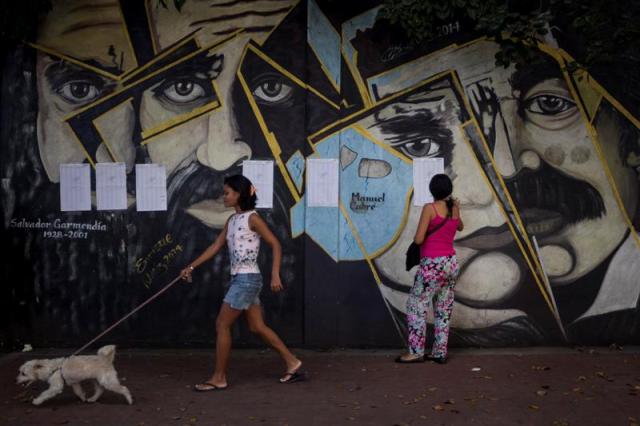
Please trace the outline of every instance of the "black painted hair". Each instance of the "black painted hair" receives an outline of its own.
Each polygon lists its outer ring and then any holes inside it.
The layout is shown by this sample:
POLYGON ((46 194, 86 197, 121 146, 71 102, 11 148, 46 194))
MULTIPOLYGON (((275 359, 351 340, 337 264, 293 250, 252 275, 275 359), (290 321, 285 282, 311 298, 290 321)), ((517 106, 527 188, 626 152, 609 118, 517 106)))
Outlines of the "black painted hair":
POLYGON ((232 175, 224 179, 224 184, 229 186, 232 189, 240 194, 238 202, 242 211, 247 211, 255 208, 257 201, 257 197, 255 193, 252 196, 251 191, 252 184, 249 179, 241 175, 232 175))
POLYGON ((429 189, 432 195, 435 200, 445 200, 448 210, 448 215, 450 216, 452 212, 453 205, 453 199, 451 196, 453 188, 452 182, 450 178, 445 174, 435 174, 432 178, 429 184, 429 189))

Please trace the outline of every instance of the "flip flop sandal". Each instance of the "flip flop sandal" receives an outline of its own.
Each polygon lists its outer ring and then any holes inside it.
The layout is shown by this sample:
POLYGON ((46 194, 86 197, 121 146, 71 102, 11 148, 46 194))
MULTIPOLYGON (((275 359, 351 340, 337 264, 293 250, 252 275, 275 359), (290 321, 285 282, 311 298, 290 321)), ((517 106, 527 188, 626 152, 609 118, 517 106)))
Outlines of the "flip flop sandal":
POLYGON ((306 379, 306 373, 300 369, 300 366, 296 371, 292 372, 287 372, 284 377, 284 378, 279 379, 280 384, 288 384, 297 382, 302 381, 306 379))
POLYGON ((193 390, 197 392, 223 391, 227 389, 229 385, 222 387, 223 386, 218 386, 210 382, 203 382, 205 383, 201 383, 194 385, 193 390))
POLYGON ((398 356, 395 360, 396 363, 406 364, 419 363, 423 363, 426 361, 425 360, 424 356, 419 357, 411 359, 403 359, 402 356, 398 356))

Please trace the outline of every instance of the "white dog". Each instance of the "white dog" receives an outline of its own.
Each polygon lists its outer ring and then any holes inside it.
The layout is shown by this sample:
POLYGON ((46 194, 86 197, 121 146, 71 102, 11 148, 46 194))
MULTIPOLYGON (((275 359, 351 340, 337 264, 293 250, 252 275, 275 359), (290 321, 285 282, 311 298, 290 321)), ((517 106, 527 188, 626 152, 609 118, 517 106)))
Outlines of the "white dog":
POLYGON ((85 356, 74 356, 66 358, 32 360, 25 363, 19 368, 19 373, 16 383, 28 385, 38 380, 48 382, 50 387, 33 400, 33 405, 38 405, 62 392, 65 384, 70 385, 75 393, 82 401, 95 402, 102 394, 105 388, 123 395, 129 404, 132 404, 132 398, 128 389, 120 384, 113 363, 115 355, 115 345, 108 345, 99 349, 97 355, 85 356), (87 399, 80 382, 91 379, 94 380, 95 394, 87 399))

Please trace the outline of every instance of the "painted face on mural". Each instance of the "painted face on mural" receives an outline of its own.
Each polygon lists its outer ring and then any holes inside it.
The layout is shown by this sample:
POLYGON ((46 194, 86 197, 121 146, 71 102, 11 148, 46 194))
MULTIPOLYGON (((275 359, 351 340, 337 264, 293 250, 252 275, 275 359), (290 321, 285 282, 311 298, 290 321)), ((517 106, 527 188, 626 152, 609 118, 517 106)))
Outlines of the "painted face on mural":
MULTIPOLYGON (((81 143, 65 121, 68 116, 87 105, 113 92, 117 87, 116 76, 135 65, 135 60, 127 42, 119 9, 116 3, 72 1, 68 2, 56 2, 52 11, 42 23, 37 42, 43 49, 38 49, 36 71, 38 78, 38 142, 42 162, 51 182, 59 182, 59 164, 86 161, 86 154, 81 143), (69 57, 82 62, 85 66, 67 61, 69 57), (49 49, 66 57, 46 53, 49 49)), ((132 168, 134 154, 131 139, 134 123, 130 107, 124 107, 114 112, 110 118, 110 125, 101 127, 104 138, 113 142, 110 150, 132 168)), ((98 161, 112 161, 105 145, 97 151, 98 161)))
MULTIPOLYGON (((553 286, 575 283, 598 266, 614 252, 628 234, 628 228, 590 134, 580 111, 567 87, 557 64, 550 61, 518 71, 493 67, 494 45, 482 41, 474 46, 445 52, 450 58, 428 57, 434 63, 456 64, 466 95, 500 173, 530 236, 535 236, 540 246, 541 256, 553 286)), ((472 151, 473 141, 461 135, 458 122, 445 125, 453 137, 442 139, 442 127, 430 128, 421 124, 432 122, 423 116, 420 122, 410 122, 421 114, 413 106, 399 105, 380 121, 383 132, 399 135, 384 139, 414 158, 433 155, 444 157, 447 173, 453 178, 454 194, 460 201, 466 225, 456 242, 459 260, 463 267, 456 289, 457 311, 453 318, 454 326, 464 328, 486 327, 523 314, 508 301, 525 281, 526 266, 506 224, 506 217, 499 208, 500 196, 494 197, 487 181, 481 173, 482 163, 472 151)), ((420 209, 411 206, 406 227, 395 245, 375 261, 378 268, 395 283, 412 284, 412 275, 403 271, 404 250, 413 237, 420 209)), ((616 167, 612 175, 625 209, 632 218, 636 214, 639 194, 637 176, 631 167, 616 167)), ((622 165, 624 160, 618 154, 622 131, 612 113, 602 115, 599 126, 607 132, 599 132, 599 143, 607 157, 622 165)), ((404 297, 390 288, 382 290, 397 308, 402 309, 404 297)))
MULTIPOLYGON (((196 30, 199 46, 216 46, 204 57, 194 60, 183 61, 179 57, 176 65, 162 73, 134 96, 139 97, 137 102, 123 102, 94 121, 103 141, 95 155, 97 161, 125 161, 129 173, 136 161, 147 161, 165 165, 169 176, 174 176, 174 184, 169 186, 169 195, 189 205, 187 211, 208 226, 221 227, 230 213, 222 204, 222 180, 225 174, 237 173, 241 161, 253 157, 253 144, 263 141, 246 140, 252 132, 240 128, 238 122, 237 71, 245 46, 251 39, 261 43, 288 12, 294 2, 282 1, 272 5, 257 5, 251 2, 229 6, 227 2, 188 2, 180 14, 171 8, 163 8, 152 2, 147 5, 154 46, 160 52, 196 30), (202 190, 203 182, 209 182, 206 192, 202 190), (246 13, 259 7, 261 13, 246 13), (138 127, 142 137, 133 134, 138 127)), ((38 129, 41 157, 50 180, 57 183, 59 163, 86 161, 87 151, 64 119, 85 106, 110 94, 120 87, 109 75, 130 70, 134 62, 117 4, 97 5, 79 1, 67 6, 55 7, 43 28, 38 44, 78 59, 91 66, 76 65, 41 52, 38 59, 39 105, 38 129), (92 46, 80 41, 87 39, 96 40, 92 46)), ((285 104, 292 88, 274 78, 250 82, 255 99, 264 104, 285 104)))
MULTIPOLYGON (((232 6, 222 1, 208 2, 187 2, 179 15, 169 9, 152 7, 150 11, 155 41, 159 48, 165 48, 196 30, 199 44, 205 46, 221 44, 211 50, 217 62, 212 65, 216 72, 214 80, 202 70, 193 70, 189 73, 175 73, 171 78, 152 87, 143 94, 140 110, 140 122, 143 132, 148 131, 176 115, 187 114, 205 105, 214 95, 219 105, 210 112, 193 118, 144 142, 151 161, 167 165, 167 173, 177 173, 184 182, 180 187, 181 192, 191 193, 198 192, 204 182, 208 182, 208 193, 184 201, 189 205, 187 212, 209 226, 221 228, 232 211, 224 206, 222 195, 222 181, 225 175, 239 173, 241 162, 255 156, 256 144, 262 144, 264 137, 253 138, 247 129, 241 129, 238 115, 246 101, 237 96, 237 72, 245 47, 250 40, 263 41, 288 12, 293 2, 284 1, 262 6, 261 13, 246 13, 257 6, 252 2, 240 2, 232 6)), ((256 97, 272 103, 282 102, 286 95, 284 86, 265 85, 261 82, 252 87, 256 97)))

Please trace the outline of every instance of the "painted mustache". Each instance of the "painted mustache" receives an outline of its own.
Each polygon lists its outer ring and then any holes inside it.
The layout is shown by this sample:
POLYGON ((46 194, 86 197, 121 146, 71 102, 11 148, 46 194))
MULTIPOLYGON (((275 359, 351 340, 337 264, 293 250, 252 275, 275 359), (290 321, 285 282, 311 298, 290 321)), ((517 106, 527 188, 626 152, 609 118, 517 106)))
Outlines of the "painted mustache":
POLYGON ((606 212, 604 201, 596 189, 588 183, 571 177, 552 167, 542 161, 541 166, 536 170, 524 169, 512 178, 505 180, 506 185, 520 213, 528 232, 535 235, 545 235, 556 231, 562 227, 588 219, 596 219, 602 217, 606 212))

